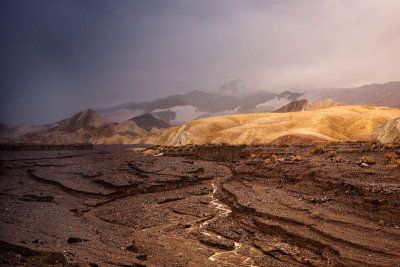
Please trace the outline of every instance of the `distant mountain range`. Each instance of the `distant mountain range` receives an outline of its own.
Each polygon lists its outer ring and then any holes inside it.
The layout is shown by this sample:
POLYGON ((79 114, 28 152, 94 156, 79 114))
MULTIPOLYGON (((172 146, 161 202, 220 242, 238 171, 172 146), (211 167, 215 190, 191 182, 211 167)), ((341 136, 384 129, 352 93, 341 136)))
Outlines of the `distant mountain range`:
POLYGON ((199 91, 195 91, 179 95, 174 95, 164 98, 157 99, 149 102, 137 103, 132 102, 105 109, 98 110, 101 117, 108 121, 120 122, 145 113, 149 113, 167 122, 171 125, 179 125, 195 119, 214 116, 251 113, 262 113, 274 111, 294 101, 304 99, 308 101, 308 104, 313 104, 322 100, 331 99, 331 101, 352 105, 357 104, 367 104, 377 106, 384 106, 400 108, 400 82, 390 82, 382 84, 375 84, 367 85, 355 88, 341 89, 327 89, 317 90, 303 94, 297 92, 285 91, 279 94, 261 90, 258 88, 250 87, 240 80, 236 80, 220 86, 216 93, 199 91))
POLYGON ((329 98, 335 101, 343 103, 350 105, 361 104, 367 104, 375 106, 385 106, 395 108, 400 108, 400 81, 394 82, 389 82, 381 84, 376 84, 364 85, 359 87, 353 88, 339 89, 317 90, 305 94, 301 97, 310 101, 308 102, 314 103, 329 98))
POLYGON ((255 92, 238 96, 232 96, 215 93, 196 91, 180 95, 175 95, 155 100, 150 102, 140 103, 129 103, 108 109, 98 110, 100 116, 107 120, 119 122, 145 113, 149 113, 167 122, 172 125, 179 125, 195 119, 206 117, 222 115, 246 113, 251 113, 270 112, 297 99, 303 94, 286 91, 281 94, 277 94, 264 91, 255 92))
POLYGON ((136 125, 135 121, 127 121, 120 123, 108 122, 98 116, 97 112, 91 109, 89 109, 76 114, 69 119, 63 121, 49 128, 43 128, 36 131, 32 131, 20 136, 11 139, 12 142, 21 143, 55 144, 87 143, 100 144, 109 144, 128 143, 138 136, 145 135, 147 132, 136 125))
POLYGON ((17 126, 11 128, 4 124, 0 124, 0 139, 6 140, 14 138, 28 133, 34 131, 38 130, 42 128, 46 128, 47 127, 35 126, 31 126, 25 123, 24 123, 17 126))
POLYGON ((131 102, 105 109, 81 111, 70 118, 61 120, 55 123, 41 126, 31 126, 24 124, 12 128, 0 123, 0 140, 14 142, 57 143, 89 142, 96 143, 129 143, 139 136, 158 133, 161 129, 183 124, 193 120, 214 116, 257 113, 267 113, 272 112, 281 113, 316 110, 348 104, 364 104, 400 108, 400 82, 390 82, 382 84, 373 84, 354 88, 317 90, 312 92, 302 93, 287 91, 278 94, 260 90, 259 88, 248 86, 239 79, 222 85, 216 93, 197 91, 157 99, 149 102, 137 103, 131 102))

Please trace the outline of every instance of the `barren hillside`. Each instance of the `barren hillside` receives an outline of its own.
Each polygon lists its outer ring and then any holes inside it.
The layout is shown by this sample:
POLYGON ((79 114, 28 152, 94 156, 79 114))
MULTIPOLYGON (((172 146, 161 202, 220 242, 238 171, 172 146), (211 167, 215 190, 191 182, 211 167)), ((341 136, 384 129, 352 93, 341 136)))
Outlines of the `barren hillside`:
POLYGON ((338 106, 320 110, 275 114, 270 113, 252 114, 243 114, 205 118, 189 122, 179 127, 174 127, 167 129, 156 135, 137 139, 137 143, 151 143, 163 145, 204 144, 210 143, 215 144, 225 143, 234 144, 253 144, 268 143, 279 137, 287 135, 307 135, 318 139, 335 140, 370 140, 373 132, 376 127, 382 123, 393 118, 400 116, 400 110, 381 107, 357 106, 338 106))

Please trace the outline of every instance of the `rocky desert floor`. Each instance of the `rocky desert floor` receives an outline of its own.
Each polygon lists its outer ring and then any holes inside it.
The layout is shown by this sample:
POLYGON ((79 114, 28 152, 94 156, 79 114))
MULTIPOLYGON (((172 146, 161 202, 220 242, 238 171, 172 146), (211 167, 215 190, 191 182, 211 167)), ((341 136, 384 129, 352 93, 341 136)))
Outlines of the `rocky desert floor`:
POLYGON ((210 146, 152 147, 145 150, 129 146, 97 146, 71 150, 66 147, 50 147, 46 150, 37 150, 33 147, 12 151, 12 147, 3 147, 0 153, 0 266, 254 266, 400 266, 400 168, 393 163, 400 153, 400 147, 348 142, 317 145, 210 146))

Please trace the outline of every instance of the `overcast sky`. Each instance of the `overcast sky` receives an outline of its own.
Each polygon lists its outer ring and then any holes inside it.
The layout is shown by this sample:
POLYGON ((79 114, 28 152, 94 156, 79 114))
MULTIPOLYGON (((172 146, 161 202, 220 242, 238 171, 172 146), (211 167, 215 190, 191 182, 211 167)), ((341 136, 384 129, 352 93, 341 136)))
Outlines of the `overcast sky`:
POLYGON ((396 0, 317 0, 237 1, 231 0, 183 1, 71 0, 23 0, 1 0, 0 5, 0 122, 13 125, 25 122, 32 124, 50 123, 69 116, 83 109, 107 107, 131 101, 137 102, 195 90, 213 91, 223 83, 240 78, 267 90, 278 92, 293 88, 347 87, 376 82, 400 80, 400 1, 396 0))

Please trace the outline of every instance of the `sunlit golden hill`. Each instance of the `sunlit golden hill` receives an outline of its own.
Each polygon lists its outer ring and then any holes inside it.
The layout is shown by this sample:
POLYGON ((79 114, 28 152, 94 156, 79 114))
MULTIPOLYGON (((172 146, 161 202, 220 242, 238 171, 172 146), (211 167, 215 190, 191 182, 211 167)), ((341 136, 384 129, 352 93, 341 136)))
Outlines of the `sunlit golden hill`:
POLYGON ((296 142, 301 143, 303 138, 306 141, 337 140, 345 141, 354 140, 370 140, 374 130, 378 125, 391 119, 400 116, 400 109, 394 109, 385 107, 357 106, 337 106, 324 109, 310 111, 283 113, 270 113, 246 114, 212 117, 192 121, 178 127, 174 127, 164 130, 159 133, 143 138, 137 139, 137 143, 148 143, 164 145, 207 144, 219 144, 223 143, 236 144, 252 144, 269 143, 278 138, 289 140, 293 137, 296 142))

